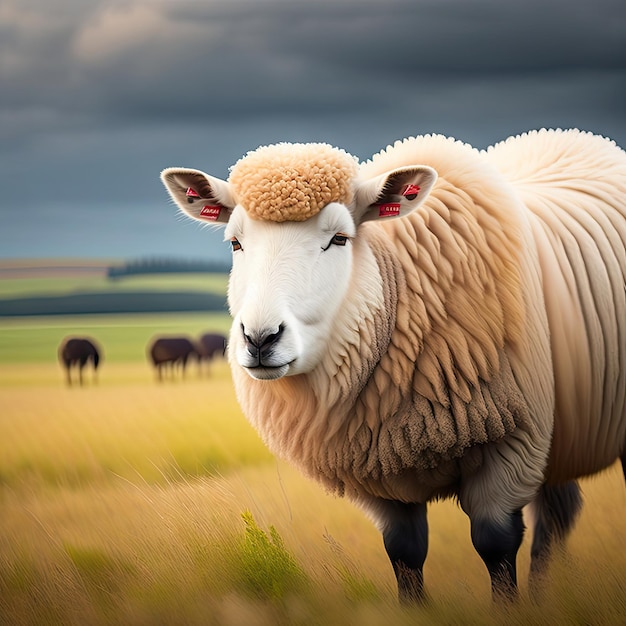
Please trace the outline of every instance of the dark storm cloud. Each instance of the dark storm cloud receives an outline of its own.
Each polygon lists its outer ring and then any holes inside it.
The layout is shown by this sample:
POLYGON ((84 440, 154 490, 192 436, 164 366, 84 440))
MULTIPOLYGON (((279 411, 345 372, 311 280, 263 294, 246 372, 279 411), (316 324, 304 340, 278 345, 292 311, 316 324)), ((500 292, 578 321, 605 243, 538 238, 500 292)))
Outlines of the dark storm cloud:
MULTIPOLYGON (((222 177, 242 152, 273 141, 330 141, 364 158, 398 137, 440 131, 481 146, 537 126, 576 126, 611 136, 626 146, 626 5, 623 0, 281 0, 168 0, 0 0, 0 215, 49 224, 58 216, 74 215, 76 228, 85 214, 97 209, 104 238, 107 214, 117 221, 124 212, 101 209, 112 204, 127 206, 129 219, 143 207, 164 203, 164 193, 156 179, 160 168, 178 164, 200 167, 222 177), (29 217, 11 212, 18 203, 29 217)), ((14 254, 16 238, 4 236, 0 227, 0 256, 14 254)), ((167 245, 151 230, 154 247, 167 245)))
POLYGON ((310 2, 259 1, 255 2, 143 1, 84 3, 73 0, 31 3, 14 0, 14 15, 3 28, 3 109, 19 121, 39 124, 88 123, 94 118, 167 119, 176 116, 239 116, 262 111, 316 113, 356 107, 370 109, 388 98, 417 97, 429 82, 494 74, 596 71, 623 73, 626 67, 626 11, 621 0, 591 2, 526 0, 517 2, 447 0, 310 2))

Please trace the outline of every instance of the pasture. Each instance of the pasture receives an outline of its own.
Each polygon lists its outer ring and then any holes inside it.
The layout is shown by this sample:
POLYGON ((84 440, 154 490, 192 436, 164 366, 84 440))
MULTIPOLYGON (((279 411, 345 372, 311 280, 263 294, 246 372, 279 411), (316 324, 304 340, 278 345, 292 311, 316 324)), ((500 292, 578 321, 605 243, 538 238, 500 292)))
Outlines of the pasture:
POLYGON ((493 609, 486 570, 470 544, 468 521, 452 501, 430 506, 430 548, 425 573, 430 602, 423 608, 403 609, 396 604, 394 576, 377 529, 350 503, 334 498, 269 454, 238 408, 225 361, 215 361, 207 373, 190 366, 187 378, 157 382, 145 358, 145 345, 152 334, 227 330, 230 320, 224 315, 180 314, 0 319, 0 623, 13 625, 74 624, 363 624, 621 624, 626 614, 626 560, 623 549, 626 526, 626 493, 620 467, 583 482, 585 509, 566 553, 554 562, 542 605, 535 605, 527 598, 528 535, 520 552, 521 600, 516 606, 493 609), (97 383, 68 389, 55 354, 60 339, 69 333, 90 335, 103 345, 104 359, 97 383))
POLYGON ((15 266, 0 261, 0 317, 59 315, 70 316, 74 314, 114 314, 126 312, 143 313, 147 312, 192 311, 204 312, 210 310, 225 312, 226 273, 182 273, 127 275, 111 278, 107 277, 106 266, 85 266, 81 264, 56 267, 52 261, 50 267, 21 265, 15 266))

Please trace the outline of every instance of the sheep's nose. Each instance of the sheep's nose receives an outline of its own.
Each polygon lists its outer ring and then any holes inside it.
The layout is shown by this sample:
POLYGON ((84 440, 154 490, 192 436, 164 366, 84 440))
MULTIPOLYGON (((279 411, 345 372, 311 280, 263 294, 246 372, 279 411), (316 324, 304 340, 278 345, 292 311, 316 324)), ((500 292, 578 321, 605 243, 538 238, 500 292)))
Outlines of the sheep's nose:
POLYGON ((260 363, 269 357, 274 346, 280 339, 284 331, 284 325, 279 325, 278 330, 272 329, 265 329, 258 331, 247 333, 245 328, 242 323, 241 328, 247 351, 251 358, 260 363))

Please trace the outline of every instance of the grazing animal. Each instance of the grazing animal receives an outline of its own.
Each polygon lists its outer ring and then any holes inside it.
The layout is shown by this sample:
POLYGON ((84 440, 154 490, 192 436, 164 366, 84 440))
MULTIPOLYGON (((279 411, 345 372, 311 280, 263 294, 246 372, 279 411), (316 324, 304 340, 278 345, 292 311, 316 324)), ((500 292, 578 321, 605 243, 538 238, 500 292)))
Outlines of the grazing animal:
POLYGON ((63 340, 58 351, 59 358, 66 371, 67 384, 72 386, 71 369, 74 365, 78 367, 78 380, 80 385, 83 386, 83 369, 88 362, 91 362, 94 370, 94 382, 96 379, 96 375, 99 364, 101 360, 101 353, 94 340, 81 337, 68 337, 63 340))
POLYGON ((226 355, 227 345, 227 339, 224 335, 216 333, 204 333, 199 338, 197 342, 197 348, 199 356, 198 361, 199 370, 201 373, 202 362, 205 362, 208 366, 216 357, 223 357, 226 355))
POLYGON ((339 495, 345 495, 369 513, 381 531, 403 601, 423 600, 423 569, 428 543, 427 502, 455 496, 470 520, 472 543, 488 569, 495 599, 517 595, 516 555, 524 532, 522 508, 530 504, 534 514, 531 582, 539 580, 552 547, 567 536, 582 504, 576 478, 601 471, 626 454, 626 154, 611 141, 585 132, 540 130, 513 137, 482 152, 445 136, 427 135, 399 141, 361 164, 346 152, 324 144, 280 144, 252 150, 233 167, 227 182, 192 169, 168 168, 161 177, 174 200, 190 217, 225 226, 234 254, 227 301, 234 318, 228 347, 235 389, 243 411, 272 450, 339 495))
POLYGON ((196 347, 190 338, 186 337, 159 337, 152 340, 149 346, 149 357, 157 371, 158 379, 162 381, 163 375, 163 368, 170 367, 172 376, 174 376, 176 366, 180 366, 182 378, 184 377, 187 363, 190 357, 198 358, 198 352, 196 347))
POLYGON ((200 336, 198 343, 198 351, 201 359, 203 360, 210 361, 217 357, 222 357, 226 355, 227 343, 227 339, 224 335, 213 333, 205 333, 200 336))

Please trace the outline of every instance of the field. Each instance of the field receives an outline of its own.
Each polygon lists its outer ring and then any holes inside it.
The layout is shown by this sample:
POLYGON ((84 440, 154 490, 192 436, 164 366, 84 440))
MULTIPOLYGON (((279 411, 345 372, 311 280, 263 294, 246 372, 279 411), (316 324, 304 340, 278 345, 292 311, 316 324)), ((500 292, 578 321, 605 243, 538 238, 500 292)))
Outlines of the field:
POLYGON ((107 265, 65 263, 61 265, 50 260, 36 265, 25 263, 17 264, 0 261, 0 317, 41 315, 103 314, 141 312, 225 311, 226 273, 187 273, 126 275, 113 278, 107 277, 107 265))
POLYGON ((231 625, 320 624, 623 624, 626 613, 626 558, 624 554, 626 495, 619 467, 584 482, 585 509, 565 554, 556 557, 541 605, 532 604, 527 595, 529 535, 518 557, 523 598, 513 607, 494 608, 490 603, 488 575, 470 544, 468 520, 451 501, 430 506, 430 548, 425 573, 430 600, 424 608, 402 609, 396 603, 394 578, 379 535, 367 518, 348 502, 331 497, 270 454, 239 412, 226 363, 220 359, 202 371, 191 365, 186 377, 158 383, 145 358, 145 345, 153 334, 225 330, 230 322, 224 314, 135 315, 14 318, 0 319, 0 624, 22 625, 199 624, 231 625), (57 344, 64 335, 77 332, 94 336, 104 347, 105 358, 95 383, 88 374, 84 387, 68 387, 56 359, 57 344))

